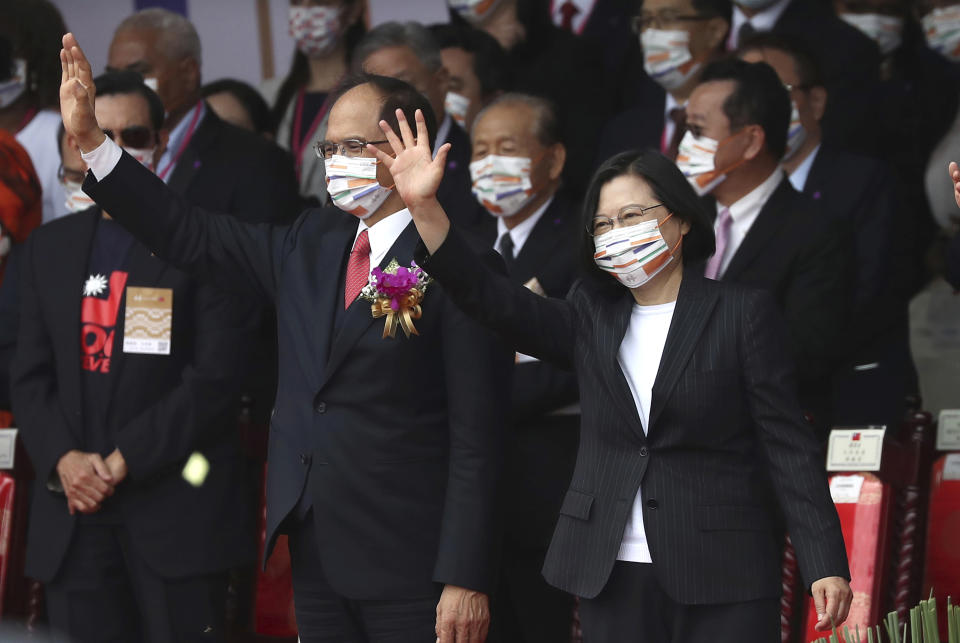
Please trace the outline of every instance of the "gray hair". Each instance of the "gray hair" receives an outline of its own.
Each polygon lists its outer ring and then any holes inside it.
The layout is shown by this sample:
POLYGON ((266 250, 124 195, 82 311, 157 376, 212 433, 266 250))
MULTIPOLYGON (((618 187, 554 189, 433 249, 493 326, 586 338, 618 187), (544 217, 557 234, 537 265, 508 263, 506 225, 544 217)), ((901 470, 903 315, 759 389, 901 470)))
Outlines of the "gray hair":
POLYGON ((495 107, 509 105, 523 105, 532 109, 535 113, 535 129, 534 134, 540 143, 545 146, 550 146, 562 142, 560 122, 557 110, 554 104, 546 98, 518 92, 509 92, 500 95, 484 106, 474 119, 472 129, 476 128, 477 124, 488 111, 495 107))
POLYGON ((161 8, 148 8, 135 13, 123 20, 117 28, 115 33, 130 29, 138 30, 157 31, 161 34, 159 45, 164 56, 171 60, 175 60, 188 57, 196 60, 198 65, 202 63, 200 38, 193 24, 185 17, 177 13, 161 8))
POLYGON ((369 31, 358 44, 353 54, 355 71, 360 71, 365 60, 375 52, 385 48, 405 46, 409 48, 424 65, 431 71, 438 71, 442 66, 442 61, 440 49, 435 39, 428 29, 418 22, 386 22, 369 31))

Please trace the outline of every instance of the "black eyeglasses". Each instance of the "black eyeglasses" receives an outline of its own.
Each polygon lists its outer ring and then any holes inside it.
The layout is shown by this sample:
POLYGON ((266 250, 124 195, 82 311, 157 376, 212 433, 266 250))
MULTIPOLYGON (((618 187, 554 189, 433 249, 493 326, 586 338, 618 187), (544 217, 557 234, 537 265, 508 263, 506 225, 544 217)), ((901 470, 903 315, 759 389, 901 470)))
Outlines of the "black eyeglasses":
POLYGON ((635 34, 639 34, 647 29, 654 27, 662 28, 666 25, 676 25, 677 23, 708 20, 714 16, 691 14, 682 14, 678 13, 674 10, 666 10, 656 13, 645 13, 631 18, 631 29, 635 34))
POLYGON ((61 164, 58 169, 58 179, 61 181, 68 181, 76 183, 82 183, 86 177, 84 171, 67 168, 61 164))
MULTIPOLYGON (((155 142, 155 134, 149 127, 143 126, 131 126, 120 130, 119 135, 123 146, 139 149, 144 149, 152 147, 155 142)), ((106 136, 115 142, 117 142, 116 136, 113 130, 107 129, 102 130, 106 136)))
POLYGON ((340 143, 324 140, 317 142, 315 148, 317 156, 328 160, 337 154, 348 157, 358 157, 362 155, 366 145, 379 144, 387 143, 387 140, 367 141, 360 139, 348 139, 340 143))
POLYGON ((612 218, 606 216, 600 215, 594 217, 587 229, 588 234, 595 237, 611 231, 615 228, 615 223, 618 221, 621 227, 629 227, 649 220, 645 216, 648 211, 661 207, 666 207, 665 204, 658 204, 645 207, 636 204, 632 204, 621 208, 616 217, 612 218))

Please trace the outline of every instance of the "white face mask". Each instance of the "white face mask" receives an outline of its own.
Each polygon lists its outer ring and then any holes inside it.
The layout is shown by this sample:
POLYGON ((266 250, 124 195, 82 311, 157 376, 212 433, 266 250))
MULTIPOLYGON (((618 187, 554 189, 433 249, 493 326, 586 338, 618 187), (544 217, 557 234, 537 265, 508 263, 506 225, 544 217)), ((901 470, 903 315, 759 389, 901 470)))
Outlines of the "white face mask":
POLYGON ((496 217, 507 217, 515 215, 534 198, 536 194, 533 189, 531 179, 531 158, 502 156, 491 154, 471 163, 469 167, 473 186, 472 191, 478 200, 490 214, 496 217))
POLYGON ((27 80, 27 71, 26 60, 18 58, 14 60, 14 71, 13 76, 6 81, 0 82, 0 109, 6 108, 17 100, 25 91, 27 80))
POLYGON ((791 100, 792 107, 790 125, 789 123, 784 159, 788 159, 795 155, 807 139, 807 132, 800 119, 798 108, 795 101, 791 100))
POLYGON ((928 46, 952 62, 960 62, 960 3, 946 7, 935 9, 921 18, 928 46))
POLYGON ((62 183, 65 195, 65 205, 68 211, 73 213, 85 210, 93 206, 94 202, 82 189, 82 183, 65 180, 62 183))
POLYGON ((842 13, 838 16, 876 42, 883 56, 887 56, 900 47, 904 25, 903 19, 899 17, 880 14, 842 13))
POLYGON ((596 252, 595 261, 599 268, 610 273, 626 287, 631 288, 643 285, 662 271, 674 259, 673 254, 682 241, 682 236, 675 247, 671 250, 662 235, 660 228, 672 215, 660 222, 653 220, 627 227, 618 227, 594 238, 596 252))
POLYGON ((154 159, 156 150, 156 147, 152 148, 140 149, 128 147, 124 147, 122 148, 142 165, 151 171, 155 171, 154 159))
POLYGON ((460 94, 453 92, 447 92, 445 99, 445 110, 462 128, 466 128, 466 118, 470 104, 470 100, 466 97, 460 94))
POLYGON ((670 91, 682 86, 700 69, 701 63, 693 59, 689 49, 690 34, 682 30, 645 29, 639 37, 644 54, 644 69, 651 78, 666 90, 670 91))
POLYGON ((331 158, 324 160, 328 193, 333 203, 339 208, 363 220, 371 217, 392 192, 392 188, 387 188, 380 185, 376 177, 378 161, 374 158, 364 157, 350 157, 335 155, 331 158))
POLYGON ((339 40, 341 30, 340 7, 320 6, 296 6, 289 9, 289 31, 296 44, 299 51, 309 58, 321 57, 333 51, 339 40))
MULTIPOLYGON (((741 163, 740 161, 722 171, 715 168, 715 157, 721 142, 704 136, 696 138, 691 131, 687 131, 680 143, 676 163, 699 197, 709 193, 727 178, 727 174, 741 163)), ((735 134, 725 140, 733 138, 735 134)))
POLYGON ((501 0, 447 0, 448 7, 470 22, 475 24, 480 23, 490 16, 498 5, 501 0))
POLYGON ((156 93, 158 90, 158 82, 157 78, 153 77, 144 77, 143 82, 145 86, 146 86, 156 93))

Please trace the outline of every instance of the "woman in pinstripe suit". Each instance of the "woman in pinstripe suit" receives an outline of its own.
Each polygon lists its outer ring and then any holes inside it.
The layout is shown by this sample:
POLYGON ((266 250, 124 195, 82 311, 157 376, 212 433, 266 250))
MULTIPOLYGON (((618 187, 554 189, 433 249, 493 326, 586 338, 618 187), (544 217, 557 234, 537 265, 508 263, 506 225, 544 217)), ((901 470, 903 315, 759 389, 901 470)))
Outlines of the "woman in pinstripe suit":
POLYGON ((443 171, 445 148, 432 160, 421 115, 417 118, 417 139, 399 112, 400 137, 380 122, 397 156, 377 155, 388 166, 421 234, 420 263, 467 313, 503 334, 521 352, 577 370, 583 419, 578 460, 543 570, 550 584, 579 596, 585 643, 640 643, 771 642, 779 640, 780 559, 783 527, 791 534, 803 575, 816 600, 820 630, 845 620, 852 596, 845 550, 837 515, 830 497, 820 448, 799 407, 780 320, 768 294, 703 278, 701 265, 714 251, 713 231, 698 199, 676 166, 655 151, 627 152, 609 159, 593 177, 583 208, 585 275, 562 300, 539 297, 487 268, 472 252, 433 197, 443 171))

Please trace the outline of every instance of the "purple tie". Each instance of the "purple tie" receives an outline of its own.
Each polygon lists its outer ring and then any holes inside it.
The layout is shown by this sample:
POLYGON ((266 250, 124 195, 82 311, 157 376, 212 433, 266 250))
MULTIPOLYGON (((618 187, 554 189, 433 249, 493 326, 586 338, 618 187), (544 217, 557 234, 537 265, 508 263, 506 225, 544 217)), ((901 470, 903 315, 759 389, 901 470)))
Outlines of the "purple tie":
POLYGON ((712 279, 717 279, 719 274, 729 239, 732 222, 731 212, 727 207, 720 210, 716 236, 716 250, 714 254, 708 262, 705 272, 706 277, 712 279))

